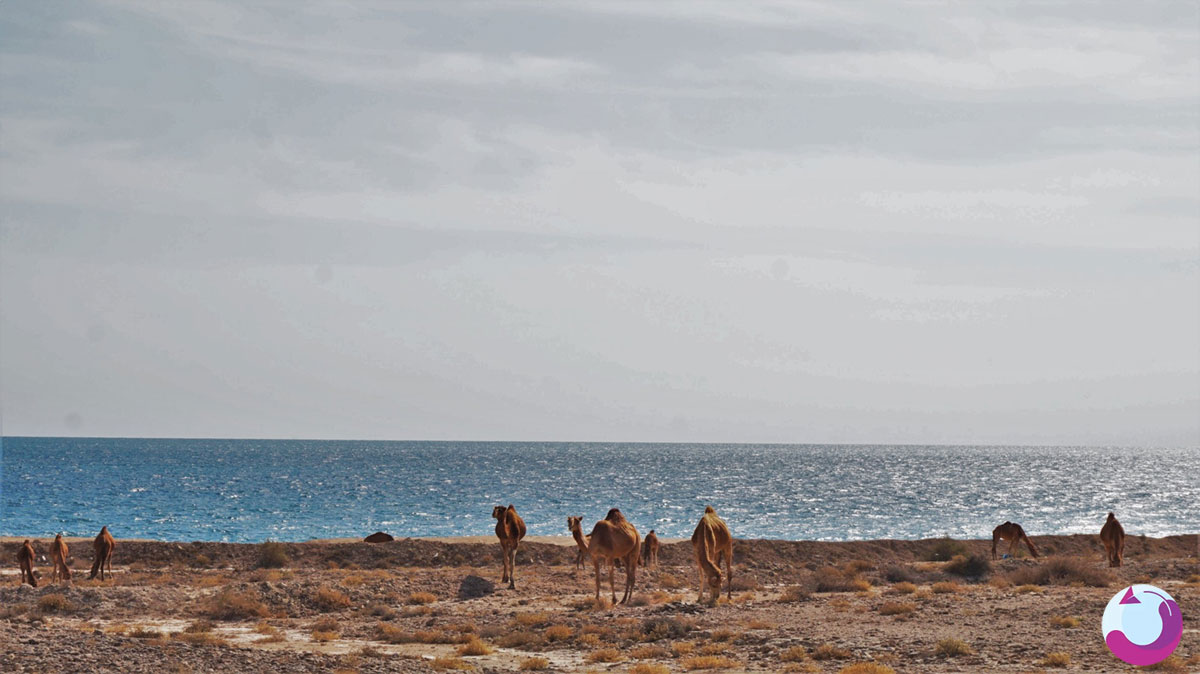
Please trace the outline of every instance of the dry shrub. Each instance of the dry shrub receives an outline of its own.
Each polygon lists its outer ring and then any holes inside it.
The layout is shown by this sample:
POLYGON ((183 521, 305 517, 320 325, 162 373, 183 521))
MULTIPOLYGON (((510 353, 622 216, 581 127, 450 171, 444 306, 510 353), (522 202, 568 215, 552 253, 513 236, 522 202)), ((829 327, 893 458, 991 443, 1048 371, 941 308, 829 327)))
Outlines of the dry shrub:
POLYGON ((520 626, 529 627, 544 625, 550 621, 550 615, 545 612, 528 612, 524 613, 519 613, 515 614, 513 621, 520 626))
POLYGON ((851 657, 851 653, 847 650, 827 643, 816 648, 812 653, 811 657, 816 660, 847 659, 851 657))
POLYGON ((172 633, 171 637, 173 640, 189 644, 195 646, 228 646, 229 642, 223 638, 208 632, 185 632, 172 633))
POLYGON ((604 648, 593 651, 587 655, 586 660, 593 663, 601 662, 608 663, 620 661, 624 658, 616 648, 604 648))
POLYGON ((580 635, 576 641, 580 645, 590 647, 598 646, 602 641, 601 637, 597 634, 593 633, 586 633, 580 635))
POLYGON ((780 600, 784 602, 801 602, 811 599, 811 591, 807 587, 800 585, 795 585, 785 588, 781 596, 780 600))
POLYGON ((37 602, 37 608, 44 613, 57 613, 61 612, 65 613, 74 611, 74 607, 63 594, 47 594, 40 597, 37 602))
POLYGON ((815 591, 820 592, 847 592, 857 589, 852 582, 857 579, 852 577, 848 577, 840 570, 834 567, 827 566, 819 569, 814 573, 815 591))
POLYGON ((192 622, 183 631, 187 633, 205 633, 210 632, 214 629, 215 625, 214 623, 206 619, 201 619, 192 622))
POLYGON ((850 585, 855 591, 862 592, 869 592, 872 587, 869 581, 861 578, 857 578, 850 581, 850 585))
POLYGON ((633 649, 630 653, 630 657, 637 659, 650 659, 671 657, 670 651, 660 646, 652 645, 644 645, 633 649))
POLYGON ((330 631, 326 631, 314 630, 311 635, 311 640, 315 642, 327 642, 336 640, 339 636, 338 632, 330 631))
POLYGON ((1071 656, 1065 652, 1052 652, 1047 654, 1039 663, 1040 666, 1054 668, 1064 668, 1069 666, 1071 661, 1071 656))
POLYGON ((910 582, 900 582, 895 584, 886 590, 886 593, 891 594, 912 594, 917 590, 917 586, 910 582))
POLYGON ((670 650, 674 657, 678 658, 692 653, 695 647, 694 643, 686 641, 680 641, 671 643, 670 650))
POLYGON ((857 663, 849 665, 840 669, 838 674, 895 674, 895 670, 888 666, 877 663, 857 663))
POLYGON ((1151 671, 1159 671, 1177 673, 1184 673, 1189 671, 1188 665, 1177 655, 1170 655, 1165 659, 1155 664, 1143 667, 1143 669, 1151 671))
POLYGON ((290 561, 284 545, 280 543, 272 541, 263 542, 259 547, 259 558, 257 564, 258 568, 281 568, 287 566, 290 561))
POLYGON ((635 665, 629 669, 629 674, 670 674, 670 669, 665 665, 649 663, 642 663, 635 665))
POLYGON ((552 642, 560 642, 569 640, 573 636, 574 631, 570 626, 564 625, 552 625, 544 630, 544 635, 547 641, 552 642))
POLYGON ((278 632, 280 631, 265 621, 261 621, 254 626, 253 631, 260 634, 272 635, 280 633, 278 632))
POLYGON ((493 652, 493 649, 476 636, 472 636, 466 643, 459 647, 458 651, 459 655, 468 656, 478 656, 487 655, 493 652))
POLYGON ((787 649, 780 654, 780 660, 784 662, 797 662, 805 660, 809 657, 807 650, 802 646, 794 646, 787 649))
POLYGON ((711 633, 709 638, 713 641, 731 641, 741 636, 741 632, 736 631, 724 628, 720 628, 715 630, 711 633))
POLYGON ((125 635, 138 639, 156 639, 162 637, 162 633, 156 630, 140 626, 139 626, 125 635))
POLYGON ((398 617, 398 613, 394 610, 386 605, 381 603, 376 602, 368 605, 364 610, 367 616, 382 618, 386 620, 393 620, 398 617))
POLYGON ((963 589, 959 584, 953 581, 936 583, 931 586, 931 591, 935 594, 950 594, 959 592, 963 589))
POLYGON ((702 656, 692 657, 681 660, 680 665, 683 669, 688 671, 718 669, 733 669, 741 666, 739 663, 727 657, 718 655, 710 655, 708 656, 702 656))
POLYGON ((694 623, 690 620, 671 617, 655 617, 643 621, 640 627, 640 631, 643 641, 655 641, 668 638, 673 639, 685 636, 695 628, 694 623))
POLYGON ((244 591, 224 590, 209 601, 203 612, 206 616, 213 619, 226 621, 268 617, 271 613, 252 591, 244 591))
POLYGON ((519 667, 519 671, 541 671, 549 669, 550 664, 548 659, 541 657, 531 657, 523 660, 519 667))
POLYGON ((414 592, 409 595, 406 602, 411 605, 426 605, 434 602, 438 599, 434 594, 427 592, 414 592))
POLYGON ((988 583, 992 588, 1003 590, 1011 587, 1012 583, 1006 578, 997 576, 993 576, 988 583))
POLYGON ((805 662, 801 663, 789 663, 784 666, 782 671, 786 673, 818 674, 821 670, 821 667, 815 663, 811 662, 805 662))
POLYGON ((883 572, 883 577, 889 582, 895 583, 906 582, 910 583, 916 580, 916 575, 908 567, 891 563, 883 572))
POLYGON ((768 630, 778 628, 778 624, 770 621, 759 619, 752 619, 746 623, 746 627, 751 630, 768 630))
POLYGON ((719 655, 725 653, 728 649, 728 645, 723 643, 709 643, 701 646, 699 650, 700 655, 719 655))
POLYGON ((882 604, 879 608, 879 613, 883 615, 901 615, 914 612, 917 608, 915 604, 902 602, 891 602, 889 601, 882 604))
POLYGON ((972 554, 968 556, 960 555, 955 556, 942 568, 946 572, 955 575, 972 578, 981 578, 991 573, 992 565, 986 557, 976 554, 972 554))
POLYGON ((1032 584, 1027 584, 1025 585, 1021 585, 1015 588, 1014 591, 1019 594, 1032 593, 1039 593, 1043 592, 1043 588, 1041 586, 1032 584))
POLYGON ((453 670, 466 670, 475 669, 472 665, 458 657, 449 656, 435 658, 428 663, 431 668, 438 671, 453 670))
POLYGON ((960 640, 951 638, 946 638, 937 642, 935 649, 935 655, 946 657, 953 657, 973 654, 973 649, 966 643, 960 640))
POLYGON ((1008 579, 1015 585, 1070 585, 1077 583, 1090 587, 1107 587, 1117 579, 1111 571, 1104 567, 1097 567, 1092 563, 1079 558, 1067 557, 1051 557, 1039 564, 1015 570, 1008 575, 1008 579))
POLYGON ((668 589, 677 589, 683 586, 683 583, 678 578, 671 574, 665 572, 660 574, 657 579, 657 583, 662 587, 668 589))
POLYGON ((954 540, 948 537, 944 537, 933 543, 926 551, 924 558, 928 561, 949 561, 958 555, 968 555, 968 550, 966 544, 960 541, 954 540))
POLYGON ((1081 621, 1080 618, 1071 616, 1052 616, 1049 621, 1050 625, 1059 628, 1069 629, 1078 627, 1081 621))
POLYGON ((346 594, 336 589, 325 586, 320 586, 312 599, 321 611, 332 611, 347 608, 351 605, 351 600, 346 594))

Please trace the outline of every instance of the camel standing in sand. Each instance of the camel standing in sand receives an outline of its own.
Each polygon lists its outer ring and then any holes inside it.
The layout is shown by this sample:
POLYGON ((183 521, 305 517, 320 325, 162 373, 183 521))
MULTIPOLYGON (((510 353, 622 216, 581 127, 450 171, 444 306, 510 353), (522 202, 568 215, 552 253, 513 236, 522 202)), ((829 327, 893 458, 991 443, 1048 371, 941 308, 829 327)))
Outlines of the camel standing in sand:
POLYGON ((659 541, 654 530, 650 530, 646 536, 643 545, 643 559, 647 569, 658 569, 658 559, 659 541))
POLYGON ((991 555, 993 560, 997 560, 997 545, 999 541, 1004 540, 1009 542, 1009 555, 1014 556, 1021 541, 1025 542, 1031 554, 1035 559, 1039 557, 1038 551, 1021 526, 1010 521, 1006 521, 994 529, 991 555))
POLYGON ((70 583, 71 579, 71 571, 67 564, 69 549, 60 532, 55 538, 51 546, 51 561, 54 568, 52 576, 52 581, 57 583, 61 580, 70 583))
POLYGON ((26 539, 18 552, 17 559, 20 571, 21 579, 21 583, 27 583, 36 588, 38 585, 37 580, 34 574, 33 563, 35 559, 35 553, 30 540, 26 539))
POLYGON ((731 534, 725 522, 719 517, 711 506, 706 506, 705 512, 695 530, 691 539, 697 564, 699 568, 700 586, 697 602, 704 602, 705 585, 709 586, 711 597, 710 603, 715 605, 720 595, 721 579, 720 562, 724 556, 728 581, 728 595, 731 599, 732 583, 731 563, 733 547, 731 534))
MULTIPOLYGON (((578 579, 579 572, 584 566, 584 561, 588 556, 588 551, 587 547, 588 537, 584 535, 582 544, 577 539, 577 547, 575 565, 576 565, 575 576, 578 579)), ((580 527, 581 517, 567 516, 568 531, 573 533, 576 529, 580 527)))
POLYGON ((88 579, 94 579, 99 573, 101 581, 105 580, 104 572, 106 565, 110 575, 112 571, 111 562, 115 541, 107 529, 107 526, 103 526, 93 543, 94 553, 94 559, 90 574, 88 579))
POLYGON ((526 534, 526 526, 523 520, 517 513, 513 505, 509 504, 506 508, 502 506, 495 506, 493 510, 493 517, 498 521, 494 531, 500 540, 503 558, 503 575, 502 582, 509 582, 509 589, 515 589, 515 557, 520 541, 526 534))
POLYGON ((1113 513, 1109 511, 1107 519, 1100 532, 1100 538, 1106 550, 1106 556, 1110 567, 1120 567, 1123 563, 1123 553, 1125 537, 1124 529, 1113 513))
POLYGON ((632 598, 636 580, 636 572, 641 550, 640 537, 635 527, 625 519, 619 509, 613 508, 608 513, 605 519, 597 522, 586 539, 582 533, 579 517, 569 518, 568 522, 577 545, 588 553, 592 560, 595 573, 595 601, 600 602, 600 590, 601 578, 600 565, 602 560, 607 560, 609 566, 610 588, 613 604, 617 603, 615 593, 615 563, 618 559, 624 562, 626 573, 625 591, 620 603, 625 603, 632 598))

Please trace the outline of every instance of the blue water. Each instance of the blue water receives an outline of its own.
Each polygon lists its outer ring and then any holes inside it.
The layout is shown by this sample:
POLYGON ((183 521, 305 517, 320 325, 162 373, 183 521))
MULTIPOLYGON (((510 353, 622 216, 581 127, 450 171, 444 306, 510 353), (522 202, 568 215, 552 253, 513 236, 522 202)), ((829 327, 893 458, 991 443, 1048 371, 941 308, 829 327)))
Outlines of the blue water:
POLYGON ((564 535, 567 514, 594 521, 615 505, 643 532, 651 528, 668 537, 688 537, 705 504, 712 504, 740 537, 830 540, 986 536, 1002 520, 1020 521, 1031 534, 1095 533, 1109 510, 1115 510, 1129 533, 1155 536, 1200 532, 1200 448, 1164 449, 878 446, 401 442, 27 438, 4 438, 0 482, 0 535, 46 536, 58 531, 88 537, 107 524, 117 537, 175 540, 247 541, 358 537, 380 529, 399 536, 490 535, 492 505, 515 503, 532 534, 564 535))

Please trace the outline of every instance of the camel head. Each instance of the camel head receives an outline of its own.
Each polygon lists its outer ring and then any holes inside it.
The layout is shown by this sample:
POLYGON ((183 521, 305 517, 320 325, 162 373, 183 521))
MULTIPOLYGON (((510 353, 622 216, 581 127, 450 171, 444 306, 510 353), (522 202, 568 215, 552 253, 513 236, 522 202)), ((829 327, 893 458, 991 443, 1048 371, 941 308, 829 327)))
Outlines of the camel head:
POLYGON ((612 508, 607 514, 605 518, 608 521, 615 523, 621 522, 625 520, 620 510, 616 508, 612 508))
POLYGON ((571 516, 567 517, 568 530, 573 533, 581 528, 581 517, 571 516))
POLYGON ((1111 521, 1115 519, 1115 515, 1113 512, 1109 512, 1107 518, 1108 521, 1111 521))
POLYGON ((721 593, 722 578, 722 574, 719 568, 708 574, 708 581, 714 603, 721 593))
POLYGON ((715 516, 716 512, 715 509, 710 505, 708 505, 705 509, 705 514, 714 514, 715 516))
POLYGON ((507 511, 507 508, 504 506, 494 506, 492 516, 498 520, 502 519, 507 511))

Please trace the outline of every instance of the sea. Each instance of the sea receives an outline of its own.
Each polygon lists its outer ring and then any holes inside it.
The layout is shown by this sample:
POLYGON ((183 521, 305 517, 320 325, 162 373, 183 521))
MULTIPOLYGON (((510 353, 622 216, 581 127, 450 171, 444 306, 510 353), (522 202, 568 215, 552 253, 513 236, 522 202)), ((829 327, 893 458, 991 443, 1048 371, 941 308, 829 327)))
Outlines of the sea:
POLYGON ((4 437, 0 443, 0 536, 92 536, 106 524, 117 538, 242 542, 359 538, 380 529, 398 537, 491 535, 493 506, 515 504, 531 535, 567 535, 566 516, 582 516, 587 526, 616 506, 644 533, 652 528, 662 537, 689 537, 705 506, 712 505, 740 538, 836 541, 940 537, 989 538, 993 526, 1006 520, 1020 522, 1031 535, 1097 533, 1109 511, 1115 511, 1129 534, 1155 536, 1200 533, 1200 448, 689 444, 531 442, 434 442, 4 437))

